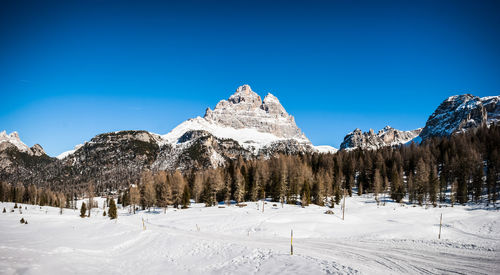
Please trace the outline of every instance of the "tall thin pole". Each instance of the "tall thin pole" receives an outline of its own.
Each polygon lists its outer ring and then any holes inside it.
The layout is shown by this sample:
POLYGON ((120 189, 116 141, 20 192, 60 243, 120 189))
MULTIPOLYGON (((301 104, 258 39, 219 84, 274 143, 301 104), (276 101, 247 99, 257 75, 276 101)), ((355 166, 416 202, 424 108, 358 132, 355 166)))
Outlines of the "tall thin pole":
POLYGON ((342 220, 344 220, 345 208, 345 200, 346 192, 344 191, 346 191, 344 188, 343 205, 342 209, 343 211, 342 216, 342 220))
POLYGON ((440 219, 440 223, 439 232, 438 239, 440 239, 441 234, 442 220, 442 214, 441 212, 440 219))
POLYGON ((292 256, 293 254, 293 229, 291 229, 291 252, 290 252, 292 256))

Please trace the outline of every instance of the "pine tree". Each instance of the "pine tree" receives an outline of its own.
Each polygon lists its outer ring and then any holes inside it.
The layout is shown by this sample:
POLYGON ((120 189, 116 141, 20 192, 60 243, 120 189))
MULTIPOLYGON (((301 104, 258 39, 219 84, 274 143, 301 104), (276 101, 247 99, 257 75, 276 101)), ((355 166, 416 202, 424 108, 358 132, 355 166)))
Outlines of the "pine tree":
POLYGON ((374 176, 373 185, 374 183, 374 188, 375 200, 377 201, 377 205, 379 204, 379 200, 378 196, 381 192, 382 188, 382 179, 380 174, 379 169, 375 169, 374 176))
POLYGON ((191 195, 190 193, 189 186, 186 184, 185 183, 182 197, 182 208, 188 208, 190 204, 190 199, 191 195))
POLYGON ((110 218, 111 219, 116 219, 118 217, 117 214, 117 209, 116 204, 113 198, 112 197, 109 204, 109 208, 108 215, 110 218))
POLYGON ((131 186, 129 189, 129 193, 130 203, 133 208, 133 212, 135 215, 136 211, 136 206, 140 201, 140 194, 139 189, 135 186, 131 186))
POLYGON ((437 177, 436 168, 432 166, 431 165, 428 182, 428 187, 429 201, 434 205, 432 206, 436 206, 437 198, 437 191, 439 188, 439 181, 437 177))
POLYGON ((483 184, 483 180, 484 174, 482 164, 479 164, 475 170, 473 176, 473 184, 474 202, 478 203, 482 194, 483 184))
POLYGON ((311 192, 309 184, 310 183, 304 182, 302 190, 302 194, 301 198, 302 206, 308 206, 311 202, 311 192))
POLYGON ((391 198, 395 200, 396 202, 400 203, 404 197, 405 196, 404 192, 404 188, 401 176, 395 164, 392 169, 391 176, 391 198))
POLYGON ((422 205, 425 199, 425 193, 426 188, 425 188, 428 184, 429 176, 429 172, 427 166, 422 158, 421 157, 417 163, 416 172, 416 173, 414 181, 415 185, 416 198, 420 206, 421 205, 422 205))
POLYGON ((85 202, 82 202, 81 208, 80 211, 80 217, 83 218, 86 216, 86 212, 87 210, 85 202))
POLYGON ((88 188, 89 203, 88 208, 88 217, 92 216, 91 215, 91 210, 93 206, 94 189, 94 187, 92 183, 89 183, 88 188))

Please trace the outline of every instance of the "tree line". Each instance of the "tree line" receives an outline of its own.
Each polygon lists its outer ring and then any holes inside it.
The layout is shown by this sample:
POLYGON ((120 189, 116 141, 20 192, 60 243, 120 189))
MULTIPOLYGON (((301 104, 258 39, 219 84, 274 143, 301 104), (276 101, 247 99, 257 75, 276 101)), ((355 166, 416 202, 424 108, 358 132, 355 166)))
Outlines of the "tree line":
MULTIPOLYGON (((283 203, 307 205, 311 203, 333 207, 340 202, 344 194, 350 196, 354 193, 360 195, 371 193, 379 203, 382 197, 396 201, 421 205, 430 204, 435 206, 439 203, 494 203, 498 200, 500 169, 499 147, 500 141, 500 126, 490 126, 449 137, 429 139, 418 145, 414 144, 395 147, 386 147, 376 150, 362 150, 340 151, 334 154, 317 154, 277 155, 273 157, 248 160, 241 158, 227 161, 225 166, 214 169, 181 172, 155 171, 143 171, 138 180, 127 188, 119 190, 118 203, 135 211, 138 206, 144 209, 188 206, 192 200, 214 206, 218 202, 229 202, 255 201, 267 198, 283 203)), ((20 184, 13 186, 3 183, 0 190, 0 198, 5 201, 32 202, 33 192, 27 192, 35 186, 25 188, 20 184)), ((75 193, 52 192, 48 189, 41 189, 36 192, 38 198, 48 205, 59 206, 63 200, 71 203, 69 198, 75 198, 75 193)))

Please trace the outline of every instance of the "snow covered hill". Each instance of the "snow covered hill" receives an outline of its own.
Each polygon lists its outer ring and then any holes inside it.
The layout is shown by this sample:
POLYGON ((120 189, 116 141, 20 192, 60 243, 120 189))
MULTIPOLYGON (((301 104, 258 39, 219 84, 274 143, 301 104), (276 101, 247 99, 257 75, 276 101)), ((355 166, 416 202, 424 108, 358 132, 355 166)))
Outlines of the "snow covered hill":
POLYGON ((119 218, 113 221, 102 216, 103 200, 99 199, 99 209, 94 209, 91 218, 80 218, 78 210, 65 209, 61 216, 58 208, 23 205, 21 209, 14 209, 12 203, 0 203, 0 211, 5 207, 8 213, 0 213, 0 226, 2 234, 0 241, 0 274, 249 274, 440 274, 444 273, 467 274, 497 274, 500 267, 500 212, 493 207, 475 206, 433 207, 427 208, 389 202, 384 206, 377 206, 372 196, 354 197, 346 199, 345 221, 338 206, 333 209, 334 215, 323 214, 328 208, 312 205, 305 207, 267 203, 262 212, 262 202, 248 202, 246 207, 227 206, 223 208, 194 205, 189 209, 179 210, 168 209, 165 215, 162 209, 129 214, 128 209, 119 209, 119 218), (441 213, 443 217, 442 238, 438 239, 441 213), (290 255, 291 231, 293 230, 293 255, 290 255), (19 224, 21 218, 27 219, 28 224, 19 224))

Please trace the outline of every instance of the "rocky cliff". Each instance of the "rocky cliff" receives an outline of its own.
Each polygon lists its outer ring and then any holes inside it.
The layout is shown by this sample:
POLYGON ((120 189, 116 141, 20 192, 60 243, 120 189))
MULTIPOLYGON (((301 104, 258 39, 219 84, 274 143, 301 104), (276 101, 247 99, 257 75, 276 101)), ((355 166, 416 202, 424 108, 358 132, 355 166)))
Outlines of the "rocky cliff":
POLYGON ((419 135, 421 129, 419 129, 408 131, 403 131, 395 129, 389 126, 387 126, 380 130, 376 133, 371 129, 367 132, 363 132, 359 129, 356 129, 352 132, 345 136, 344 140, 339 148, 342 150, 346 150, 358 148, 365 149, 377 149, 382 147, 391 146, 395 146, 407 143, 419 135))
POLYGON ((480 98, 469 94, 452 96, 442 102, 434 112, 428 119, 425 126, 419 136, 423 140, 433 137, 448 136, 453 134, 460 133, 483 126, 498 122, 500 115, 500 107, 499 102, 500 96, 480 98))

